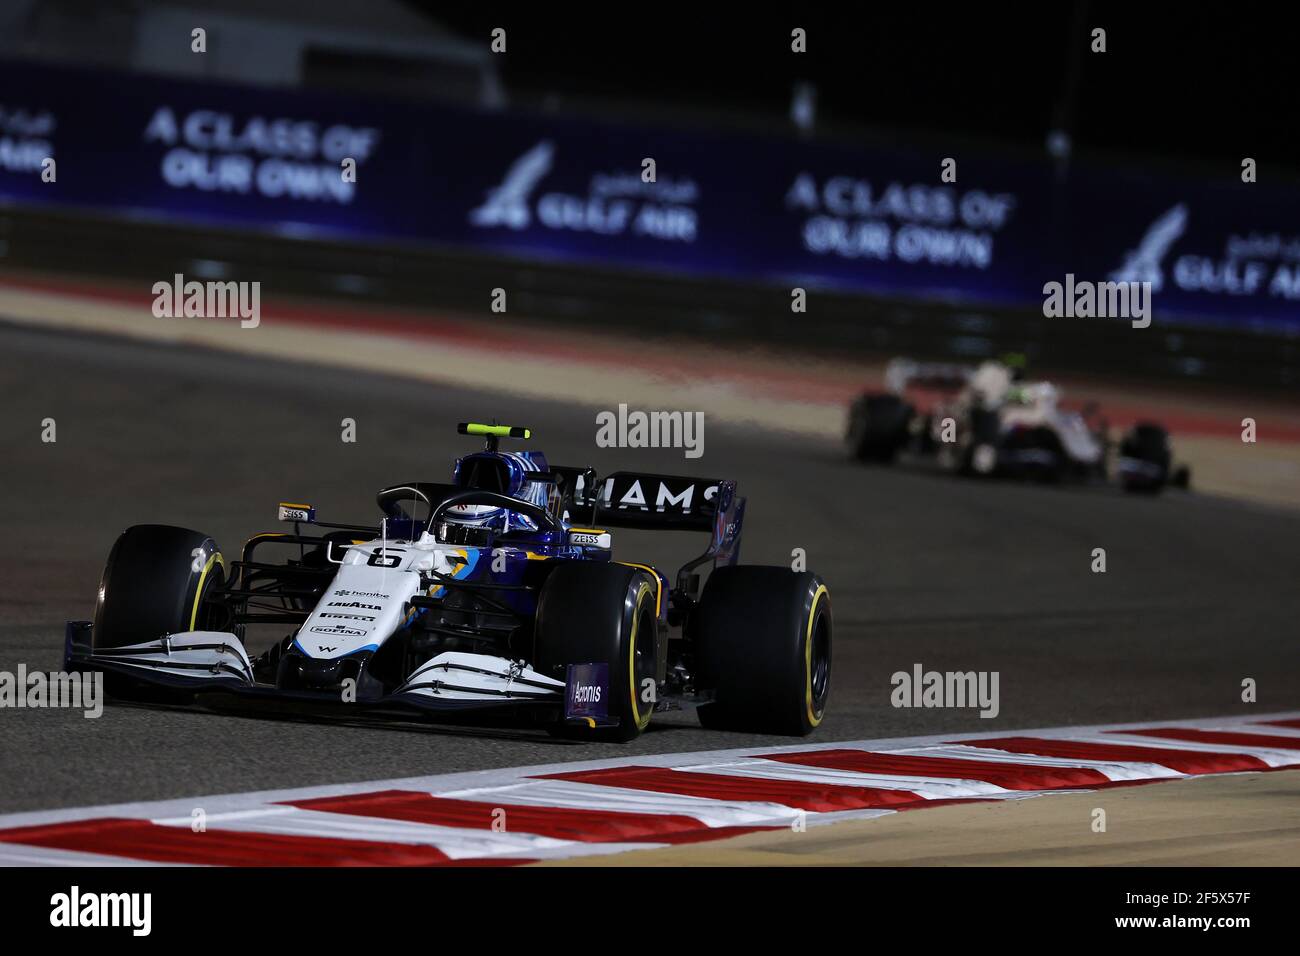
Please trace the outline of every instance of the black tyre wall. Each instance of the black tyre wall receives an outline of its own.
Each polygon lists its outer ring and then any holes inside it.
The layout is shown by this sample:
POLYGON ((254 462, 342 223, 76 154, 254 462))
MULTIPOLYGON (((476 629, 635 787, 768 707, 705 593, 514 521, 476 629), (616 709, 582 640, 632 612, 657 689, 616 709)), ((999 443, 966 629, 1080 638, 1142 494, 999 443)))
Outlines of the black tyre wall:
POLYGON ((102 576, 94 614, 93 641, 95 648, 112 648, 152 640, 160 636, 205 627, 200 598, 214 586, 224 582, 224 561, 213 538, 193 530, 161 525, 142 525, 129 528, 118 537, 111 551, 102 576))
POLYGON ((783 567, 735 566, 716 569, 707 582, 703 596, 690 621, 690 636, 695 648, 698 686, 716 693, 715 702, 700 708, 699 717, 706 727, 805 736, 821 723, 829 692, 831 629, 830 595, 821 579, 812 573, 799 573, 783 567), (824 641, 825 681, 814 694, 817 663, 812 649, 820 650, 824 641))
POLYGON ((559 680, 566 680, 568 664, 608 663, 610 683, 609 715, 619 717, 620 727, 586 735, 628 741, 647 727, 654 702, 643 700, 644 681, 656 677, 658 660, 658 581, 642 570, 621 564, 568 561, 557 563, 541 589, 536 620, 534 666, 539 672, 559 680))

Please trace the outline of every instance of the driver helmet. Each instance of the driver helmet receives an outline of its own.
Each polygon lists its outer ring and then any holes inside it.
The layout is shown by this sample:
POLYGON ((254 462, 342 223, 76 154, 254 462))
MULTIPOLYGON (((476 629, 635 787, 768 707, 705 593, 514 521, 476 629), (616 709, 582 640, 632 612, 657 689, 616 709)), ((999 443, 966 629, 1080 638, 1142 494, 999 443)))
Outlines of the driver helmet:
MULTIPOLYGON (((536 453, 481 452, 463 457, 457 461, 453 475, 453 483, 459 491, 479 490, 497 493, 542 507, 546 507, 548 486, 534 479, 532 475, 548 470, 545 461, 536 453)), ((504 507, 488 504, 470 503, 452 506, 445 511, 436 533, 442 541, 455 544, 486 545, 493 537, 513 531, 535 532, 539 528, 533 519, 504 507)))

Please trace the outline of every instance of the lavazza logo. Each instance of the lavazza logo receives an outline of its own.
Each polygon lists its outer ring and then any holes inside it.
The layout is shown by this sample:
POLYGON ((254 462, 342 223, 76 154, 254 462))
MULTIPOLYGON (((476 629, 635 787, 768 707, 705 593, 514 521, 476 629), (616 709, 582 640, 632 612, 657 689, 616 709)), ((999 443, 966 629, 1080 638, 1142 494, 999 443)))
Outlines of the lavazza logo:
POLYGON ((489 191, 485 202, 468 213, 471 224, 480 228, 507 228, 518 232, 530 227, 535 219, 544 229, 613 236, 628 235, 666 241, 694 243, 699 222, 694 205, 699 197, 699 188, 693 180, 664 178, 654 182, 645 182, 637 170, 595 173, 583 195, 557 191, 543 192, 534 200, 533 195, 555 166, 556 147, 550 140, 542 140, 515 160, 500 183, 489 191))

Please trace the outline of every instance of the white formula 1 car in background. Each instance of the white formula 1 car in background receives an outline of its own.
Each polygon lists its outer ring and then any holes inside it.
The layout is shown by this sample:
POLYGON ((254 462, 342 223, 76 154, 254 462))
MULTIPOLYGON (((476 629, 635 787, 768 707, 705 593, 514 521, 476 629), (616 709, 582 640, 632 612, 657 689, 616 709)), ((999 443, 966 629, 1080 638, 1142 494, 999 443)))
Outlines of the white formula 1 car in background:
POLYGON ((1190 476, 1187 466, 1174 466, 1167 432, 1159 423, 1137 422, 1113 449, 1107 422, 1092 407, 1076 412, 1060 407, 1061 390, 1047 381, 1024 381, 1017 363, 989 361, 977 366, 917 362, 897 358, 887 365, 884 392, 865 392, 850 406, 846 440, 850 454, 861 462, 890 463, 901 453, 934 457, 945 470, 964 475, 1013 475, 1053 481, 1069 477, 1106 479, 1112 470, 1125 490, 1155 492, 1170 484, 1187 487, 1190 476))

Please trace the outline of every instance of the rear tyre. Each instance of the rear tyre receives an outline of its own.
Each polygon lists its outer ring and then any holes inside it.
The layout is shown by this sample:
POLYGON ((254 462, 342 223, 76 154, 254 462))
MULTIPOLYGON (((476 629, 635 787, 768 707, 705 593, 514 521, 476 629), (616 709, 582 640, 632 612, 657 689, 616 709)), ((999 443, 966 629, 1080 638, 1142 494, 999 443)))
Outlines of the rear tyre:
POLYGON ((688 625, 696 653, 699 687, 715 692, 714 702, 698 708, 699 721, 708 728, 799 736, 809 735, 822 721, 828 699, 830 681, 832 621, 829 591, 819 577, 811 573, 798 573, 782 567, 736 566, 715 569, 708 580, 701 600, 688 625))
POLYGON ((535 669, 557 680, 566 680, 569 664, 602 663, 609 664, 608 715, 620 719, 615 728, 591 728, 560 725, 553 732, 581 739, 626 742, 636 737, 648 726, 653 708, 657 660, 659 583, 645 571, 624 565, 573 561, 559 563, 546 580, 539 596, 535 634, 535 669))
POLYGON ((883 394, 863 394, 850 407, 845 441, 850 454, 858 460, 884 464, 891 463, 907 442, 908 428, 913 412, 912 408, 895 395, 883 394))
POLYGON ((95 607, 92 641, 95 649, 115 648, 150 641, 166 635, 211 627, 213 612, 204 599, 225 582, 225 562, 213 538, 199 532, 165 525, 140 525, 127 528, 114 543, 103 573, 95 607))
POLYGON ((1159 492, 1169 480, 1172 457, 1167 431, 1160 425, 1139 421, 1120 443, 1120 459, 1129 459, 1129 467, 1121 467, 1120 472, 1122 486, 1126 491, 1153 493, 1159 492))

